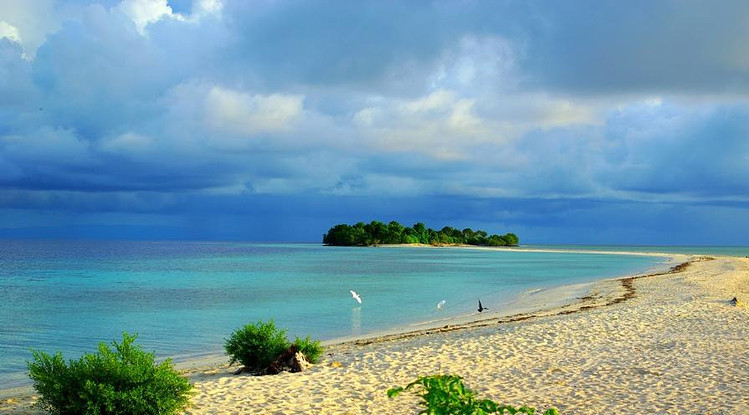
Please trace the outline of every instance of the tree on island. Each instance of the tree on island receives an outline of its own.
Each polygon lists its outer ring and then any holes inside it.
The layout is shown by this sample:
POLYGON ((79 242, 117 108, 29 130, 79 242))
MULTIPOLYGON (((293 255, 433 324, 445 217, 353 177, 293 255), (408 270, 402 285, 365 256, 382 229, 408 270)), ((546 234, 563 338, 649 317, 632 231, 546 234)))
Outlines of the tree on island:
POLYGON ((385 244, 418 244, 441 245, 511 246, 518 246, 519 238, 513 233, 508 233, 504 235, 488 235, 486 231, 467 228, 461 230, 447 226, 438 231, 427 227, 424 223, 419 222, 410 227, 406 227, 395 221, 391 221, 387 224, 379 221, 373 221, 367 224, 360 222, 353 225, 344 224, 334 225, 323 237, 323 243, 332 246, 367 246, 385 244))

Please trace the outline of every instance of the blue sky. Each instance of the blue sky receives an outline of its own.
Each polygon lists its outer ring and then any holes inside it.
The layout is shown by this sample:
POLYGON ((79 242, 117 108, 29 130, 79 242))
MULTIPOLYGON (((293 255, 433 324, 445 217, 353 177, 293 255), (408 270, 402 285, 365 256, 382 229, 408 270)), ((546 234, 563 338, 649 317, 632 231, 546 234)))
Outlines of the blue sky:
POLYGON ((495 233, 516 232, 525 243, 604 243, 749 245, 749 3, 742 1, 464 1, 8 0, 0 1, 0 237, 317 241, 332 224, 374 220, 481 228, 495 233))

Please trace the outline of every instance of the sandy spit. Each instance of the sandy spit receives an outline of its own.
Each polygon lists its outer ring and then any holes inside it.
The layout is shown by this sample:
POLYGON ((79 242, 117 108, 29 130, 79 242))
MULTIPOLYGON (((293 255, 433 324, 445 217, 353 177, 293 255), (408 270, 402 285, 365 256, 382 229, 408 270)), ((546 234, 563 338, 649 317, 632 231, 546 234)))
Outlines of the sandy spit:
MULTIPOLYGON (((719 257, 709 261, 693 256, 693 262, 681 272, 596 283, 590 294, 575 304, 545 312, 488 320, 329 346, 322 361, 307 372, 258 377, 231 374, 234 368, 223 365, 193 368, 186 372, 195 385, 196 393, 187 414, 415 414, 419 408, 415 397, 404 395, 390 400, 386 395, 387 388, 405 385, 420 375, 443 374, 461 375, 479 397, 516 405, 527 404, 542 409, 555 406, 564 414, 640 413, 677 414, 749 414, 749 308, 749 258, 719 257), (744 304, 737 307, 728 303, 735 295, 744 304)), ((1 414, 43 414, 31 406, 36 397, 21 396, 0 401, 1 414)))

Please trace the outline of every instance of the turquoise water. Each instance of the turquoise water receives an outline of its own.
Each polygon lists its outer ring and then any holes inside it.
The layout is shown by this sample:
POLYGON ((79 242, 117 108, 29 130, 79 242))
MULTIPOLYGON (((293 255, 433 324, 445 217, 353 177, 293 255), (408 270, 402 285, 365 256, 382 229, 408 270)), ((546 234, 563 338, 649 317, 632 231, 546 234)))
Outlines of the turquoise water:
POLYGON ((221 352, 225 337, 242 324, 273 318, 280 327, 288 328, 290 338, 309 335, 322 340, 365 334, 444 317, 474 313, 478 297, 488 308, 500 309, 521 293, 537 288, 550 287, 639 272, 664 263, 660 257, 566 253, 547 253, 460 249, 322 247, 315 244, 287 244, 138 242, 0 241, 0 291, 3 297, 0 307, 0 389, 29 383, 25 375, 25 362, 30 359, 30 347, 50 352, 60 350, 68 359, 95 349, 97 342, 119 339, 123 330, 139 334, 139 342, 147 351, 157 351, 157 356, 184 359, 221 352), (360 293, 364 303, 356 304, 349 293, 350 288, 360 293), (442 299, 447 301, 442 312, 434 307, 442 299))

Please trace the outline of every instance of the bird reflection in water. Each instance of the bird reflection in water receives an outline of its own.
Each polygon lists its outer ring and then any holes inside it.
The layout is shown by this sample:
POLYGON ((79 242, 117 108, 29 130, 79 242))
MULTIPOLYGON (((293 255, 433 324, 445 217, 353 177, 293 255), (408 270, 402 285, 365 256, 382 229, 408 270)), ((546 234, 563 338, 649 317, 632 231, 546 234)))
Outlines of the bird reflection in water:
POLYGON ((361 307, 352 307, 351 322, 351 327, 352 333, 350 334, 357 336, 361 334, 361 307))

